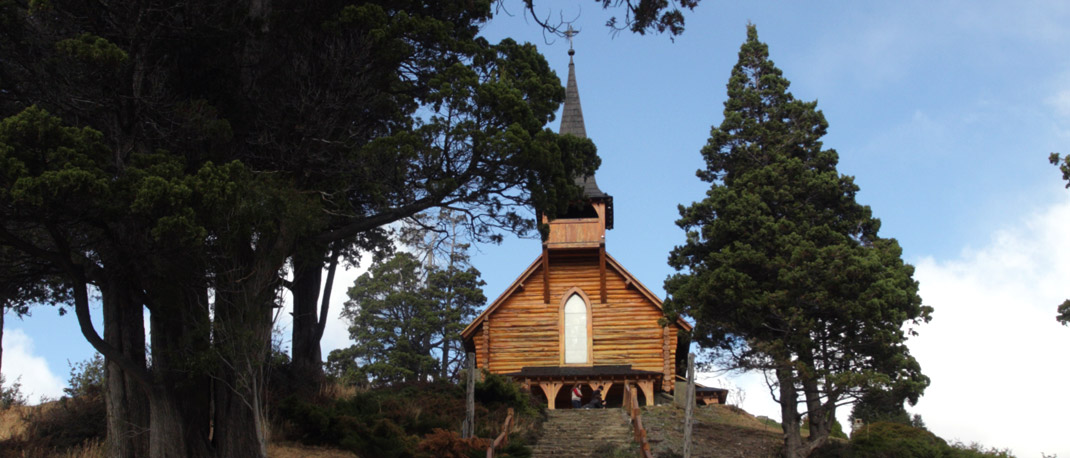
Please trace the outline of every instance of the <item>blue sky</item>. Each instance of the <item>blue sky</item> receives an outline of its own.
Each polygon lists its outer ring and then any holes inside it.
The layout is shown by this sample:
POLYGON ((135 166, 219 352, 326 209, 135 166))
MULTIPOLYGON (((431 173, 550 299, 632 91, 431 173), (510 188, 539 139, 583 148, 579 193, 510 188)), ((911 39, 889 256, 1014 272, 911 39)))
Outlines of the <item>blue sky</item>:
MULTIPOLYGON (((1046 156, 1053 151, 1070 152, 1070 4, 1056 1, 723 2, 705 1, 687 17, 687 31, 672 42, 667 36, 611 35, 603 25, 609 14, 592 1, 537 1, 540 14, 576 20, 575 62, 588 135, 597 144, 603 163, 597 175, 601 188, 614 196, 616 228, 607 234, 607 250, 652 290, 662 295, 669 250, 684 240, 675 224, 676 206, 701 199, 708 186, 695 177, 710 127, 721 122, 726 83, 749 21, 754 24, 797 99, 817 101, 830 125, 824 144, 840 152, 839 172, 854 176, 861 189, 858 197, 883 223, 881 235, 899 239, 907 261, 916 266, 923 300, 935 308, 934 319, 909 346, 934 382, 916 408, 933 431, 945 438, 1013 449, 1019 457, 1036 457, 1043 452, 1070 456, 1070 444, 1064 438, 1070 401, 1064 394, 1070 363, 1062 354, 1070 347, 1070 330, 1054 322, 1055 306, 1070 295, 1070 194, 1046 156)), ((72 316, 58 318, 48 309, 22 321, 8 316, 4 341, 4 374, 20 375, 35 393, 57 396, 67 372, 66 360, 79 361, 92 354, 72 316)), ((510 237, 501 246, 483 246, 473 260, 487 281, 486 296, 494 298, 540 253, 537 240, 510 237)), ((515 0, 483 32, 492 42, 507 36, 536 43, 563 80, 567 74, 567 41, 558 39, 549 45, 515 0)), ((745 390, 744 408, 776 418, 777 409, 755 375, 729 377, 712 373, 706 379, 745 390)), ((333 322, 324 339, 324 354, 348 343, 343 323, 333 322)), ((356 273, 351 271, 336 287, 335 311, 340 309, 341 296, 356 273)))

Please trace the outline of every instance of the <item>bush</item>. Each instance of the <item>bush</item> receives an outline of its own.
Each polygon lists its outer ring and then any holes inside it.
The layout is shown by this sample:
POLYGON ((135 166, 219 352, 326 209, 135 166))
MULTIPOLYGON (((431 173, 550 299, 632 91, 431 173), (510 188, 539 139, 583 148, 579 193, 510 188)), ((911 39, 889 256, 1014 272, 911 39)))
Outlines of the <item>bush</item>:
POLYGON ((23 406, 27 404, 28 400, 21 390, 21 377, 12 382, 9 386, 5 384, 5 380, 2 374, 0 374, 0 410, 5 410, 17 406, 23 406))
POLYGON ((69 397, 95 396, 103 393, 105 362, 102 356, 97 352, 93 357, 84 361, 72 364, 68 362, 70 368, 70 372, 68 382, 68 387, 63 389, 64 393, 69 397))
POLYGON ((510 378, 500 375, 492 374, 483 369, 483 381, 477 381, 474 392, 476 401, 490 408, 501 406, 514 408, 517 414, 532 415, 539 413, 542 404, 534 401, 530 393, 525 390, 516 382, 510 378))
POLYGON ((932 458, 946 456, 950 448, 944 440, 927 431, 898 423, 878 422, 866 426, 853 434, 850 442, 851 456, 866 458, 932 458))

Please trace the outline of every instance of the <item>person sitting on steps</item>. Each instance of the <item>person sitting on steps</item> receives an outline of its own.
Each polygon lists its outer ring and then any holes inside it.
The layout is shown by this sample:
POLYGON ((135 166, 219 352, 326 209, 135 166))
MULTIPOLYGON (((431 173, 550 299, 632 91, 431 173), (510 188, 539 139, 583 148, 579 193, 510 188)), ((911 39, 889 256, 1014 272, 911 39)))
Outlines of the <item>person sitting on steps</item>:
POLYGON ((602 394, 603 386, 599 386, 593 393, 592 399, 589 403, 584 406, 584 408, 604 408, 604 403, 602 398, 602 394))

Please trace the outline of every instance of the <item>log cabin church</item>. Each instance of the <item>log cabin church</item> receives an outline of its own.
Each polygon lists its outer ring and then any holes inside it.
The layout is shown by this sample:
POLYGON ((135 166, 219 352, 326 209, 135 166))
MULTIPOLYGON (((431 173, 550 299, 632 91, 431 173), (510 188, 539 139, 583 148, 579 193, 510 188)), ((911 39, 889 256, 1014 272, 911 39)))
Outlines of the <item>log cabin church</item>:
MULTIPOLYGON (((662 327, 662 301, 641 283, 606 251, 605 231, 613 228, 613 197, 599 188, 594 176, 576 179, 583 190, 583 200, 572 207, 566 215, 553 219, 541 214, 542 221, 550 226, 548 239, 542 243, 542 251, 525 271, 461 333, 467 351, 476 355, 476 366, 492 373, 510 376, 536 394, 542 393, 551 409, 569 407, 571 386, 580 385, 587 404, 597 386, 603 386, 603 397, 608 404, 620 404, 625 382, 639 388, 640 402, 652 406, 656 392, 672 392, 676 384, 676 353, 686 354, 688 348, 678 349, 678 331, 691 331, 691 326, 681 319, 662 327)), ((586 137, 572 57, 575 51, 569 49, 570 62, 560 133, 586 137)))

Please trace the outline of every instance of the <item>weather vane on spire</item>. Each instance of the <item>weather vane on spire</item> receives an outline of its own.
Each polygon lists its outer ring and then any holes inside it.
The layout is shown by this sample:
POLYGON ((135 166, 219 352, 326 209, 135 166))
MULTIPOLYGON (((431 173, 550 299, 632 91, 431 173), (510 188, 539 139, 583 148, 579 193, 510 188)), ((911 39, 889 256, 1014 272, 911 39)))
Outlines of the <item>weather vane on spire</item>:
POLYGON ((563 33, 565 37, 569 40, 570 47, 568 53, 570 56, 574 55, 573 42, 573 37, 579 33, 579 31, 573 29, 572 25, 569 23, 567 30, 563 33))

